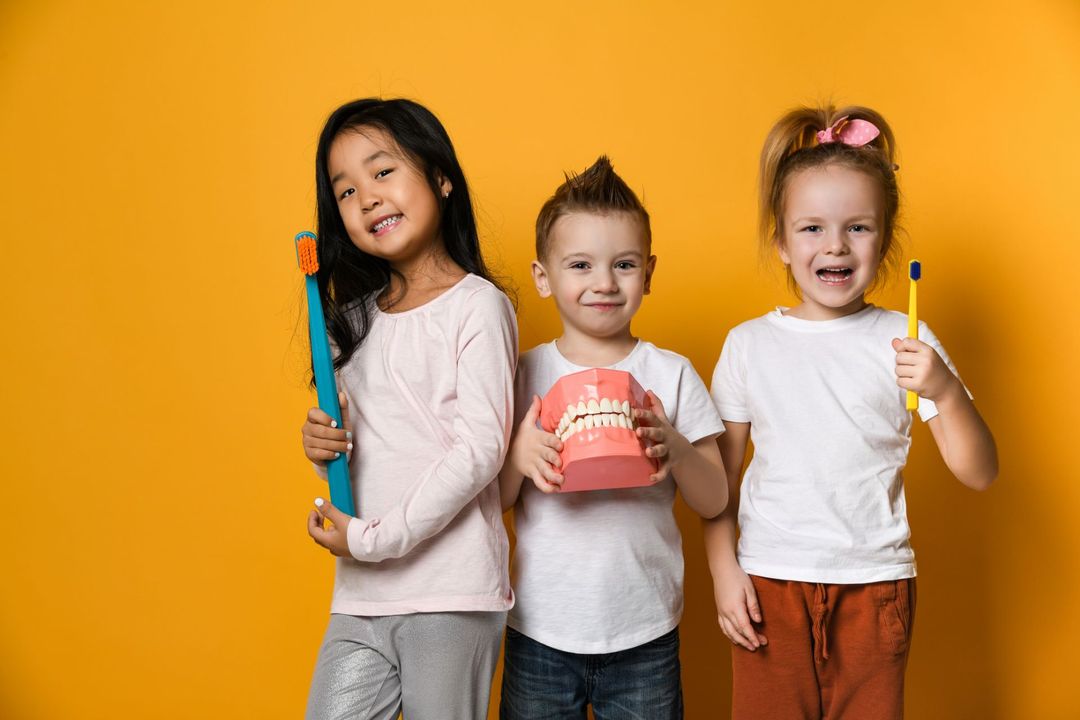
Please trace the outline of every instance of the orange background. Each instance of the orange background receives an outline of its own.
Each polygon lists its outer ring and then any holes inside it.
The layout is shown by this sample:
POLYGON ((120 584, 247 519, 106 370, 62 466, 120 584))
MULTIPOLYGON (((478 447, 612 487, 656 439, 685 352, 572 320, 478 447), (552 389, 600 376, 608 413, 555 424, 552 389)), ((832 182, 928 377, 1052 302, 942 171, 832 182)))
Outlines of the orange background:
MULTIPOLYGON (((558 329, 553 306, 536 298, 527 276, 534 214, 567 169, 582 169, 603 152, 643 196, 654 219, 657 276, 635 332, 688 356, 708 379, 728 327, 788 300, 780 273, 758 265, 754 242, 756 157, 770 122, 790 105, 827 98, 870 105, 886 114, 898 135, 909 249, 922 260, 921 312, 951 352, 1000 443, 1002 478, 987 494, 969 492, 948 476, 923 425, 916 428, 907 490, 920 573, 917 631, 908 676, 909 716, 916 718, 1080 718, 1075 646, 1080 634, 1076 383, 1067 371, 1080 355, 1074 276, 1080 257, 1076 212, 1080 175, 1080 6, 1071 0, 873 3, 554 2, 508 6, 435 2, 241 4, 194 0, 182 3, 6 2, 0 6, 0 216, 4 221, 2 477, 3 590, 0 594, 0 715, 6 718, 300 717, 329 605, 332 565, 303 532, 306 513, 321 485, 302 459, 297 429, 312 398, 304 387, 300 289, 290 238, 313 219, 313 151, 322 120, 339 102, 374 94, 411 96, 430 106, 450 129, 476 197, 486 250, 495 266, 519 286, 522 347, 548 340, 558 329)), ((688 718, 727 717, 730 649, 716 627, 697 521, 680 508, 687 560, 684 673, 688 718)), ((904 308, 905 284, 897 281, 878 297, 886 307, 904 308)))

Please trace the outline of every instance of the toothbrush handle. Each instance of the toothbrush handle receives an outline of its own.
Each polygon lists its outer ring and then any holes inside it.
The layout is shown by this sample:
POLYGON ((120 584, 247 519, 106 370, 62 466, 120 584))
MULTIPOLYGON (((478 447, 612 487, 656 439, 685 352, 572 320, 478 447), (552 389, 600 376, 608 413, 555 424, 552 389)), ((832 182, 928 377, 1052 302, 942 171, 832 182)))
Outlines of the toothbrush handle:
MULTIPOLYGON (((310 337, 313 363, 319 407, 337 422, 338 427, 344 427, 326 331, 325 321, 319 296, 316 277, 308 275, 305 280, 308 303, 310 337)), ((356 516, 351 487, 351 481, 347 458, 344 454, 328 463, 328 478, 332 504, 344 513, 352 516, 356 516)))
MULTIPOLYGON (((917 284, 914 280, 909 283, 910 288, 909 293, 908 332, 908 337, 918 339, 917 297, 917 284)), ((918 409, 918 397, 915 392, 910 390, 906 392, 906 410, 913 411, 918 409)))

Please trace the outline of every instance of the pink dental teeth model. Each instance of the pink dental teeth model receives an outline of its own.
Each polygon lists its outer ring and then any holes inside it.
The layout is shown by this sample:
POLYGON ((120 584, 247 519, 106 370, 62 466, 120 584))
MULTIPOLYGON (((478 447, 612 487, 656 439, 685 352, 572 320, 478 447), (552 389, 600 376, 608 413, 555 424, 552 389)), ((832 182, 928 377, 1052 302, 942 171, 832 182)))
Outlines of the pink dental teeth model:
POLYGON ((652 485, 650 477, 658 469, 655 460, 646 456, 645 451, 648 443, 637 437, 632 411, 645 405, 645 392, 631 374, 623 371, 604 369, 590 369, 564 376, 557 381, 542 401, 540 421, 544 431, 555 433, 563 442, 561 473, 564 477, 561 492, 639 487, 652 485))

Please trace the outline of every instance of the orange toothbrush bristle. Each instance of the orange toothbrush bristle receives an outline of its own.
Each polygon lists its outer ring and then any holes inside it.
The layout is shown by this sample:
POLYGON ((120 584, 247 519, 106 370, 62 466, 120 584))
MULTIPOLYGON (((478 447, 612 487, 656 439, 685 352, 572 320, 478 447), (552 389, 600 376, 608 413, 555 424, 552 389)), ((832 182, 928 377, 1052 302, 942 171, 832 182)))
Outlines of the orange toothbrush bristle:
POLYGON ((296 248, 299 265, 302 272, 307 275, 314 275, 318 270, 318 263, 316 241, 309 236, 306 235, 298 239, 296 248))

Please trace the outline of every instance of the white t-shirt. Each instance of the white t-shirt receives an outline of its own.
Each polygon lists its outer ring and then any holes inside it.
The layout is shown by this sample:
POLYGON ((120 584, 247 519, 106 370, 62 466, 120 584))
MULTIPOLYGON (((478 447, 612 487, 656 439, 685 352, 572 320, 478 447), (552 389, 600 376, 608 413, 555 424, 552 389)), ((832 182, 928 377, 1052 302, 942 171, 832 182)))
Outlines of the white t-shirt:
MULTIPOLYGON (((635 647, 665 634, 678 624, 683 608, 683 564, 681 538, 672 510, 676 487, 670 478, 652 487, 545 494, 526 478, 513 514, 517 541, 511 576, 517 603, 508 616, 508 626, 547 646, 574 653, 608 653, 635 647)), ((644 388, 658 395, 673 426, 691 442, 723 433, 723 426, 701 379, 686 358, 640 340, 633 352, 610 368, 630 372, 644 388)), ((561 376, 587 369, 567 361, 552 342, 527 351, 519 362, 515 393, 518 423, 529 407, 532 395, 544 396, 561 376)))
MULTIPOLYGON (((907 315, 871 305, 847 317, 824 321, 811 321, 784 315, 781 308, 731 329, 713 376, 711 394, 724 421, 749 422, 754 454, 743 478, 740 494, 738 560, 747 573, 771 578, 810 582, 853 584, 910 578, 917 573, 910 543, 902 472, 910 445, 911 414, 905 409, 905 391, 897 386, 892 338, 907 337, 907 315)), ((920 321, 919 338, 934 348, 955 375, 955 368, 934 334, 920 321)), ((938 415, 934 403, 920 397, 918 412, 924 422, 938 415)))

